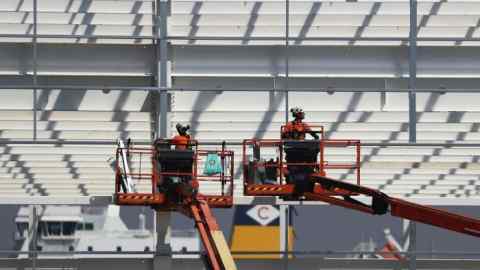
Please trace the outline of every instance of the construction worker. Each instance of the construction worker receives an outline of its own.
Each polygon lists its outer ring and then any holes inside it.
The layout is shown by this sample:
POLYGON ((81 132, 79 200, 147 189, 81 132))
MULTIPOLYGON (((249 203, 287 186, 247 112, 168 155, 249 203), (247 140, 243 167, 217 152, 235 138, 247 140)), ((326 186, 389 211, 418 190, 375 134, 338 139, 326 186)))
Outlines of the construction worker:
POLYGON ((184 126, 179 123, 177 123, 176 127, 178 134, 171 139, 171 144, 174 145, 176 150, 185 150, 189 148, 189 144, 191 139, 191 136, 186 132, 190 129, 189 125, 184 126))
POLYGON ((295 107, 290 110, 294 119, 293 121, 289 122, 282 128, 281 135, 281 139, 300 140, 304 140, 306 133, 309 133, 315 140, 319 140, 319 136, 314 132, 313 132, 308 124, 303 122, 305 114, 301 108, 295 107))
POLYGON ((305 115, 302 109, 297 107, 290 110, 294 119, 293 121, 287 123, 281 130, 281 137, 284 141, 284 149, 286 154, 285 158, 288 164, 285 173, 287 182, 296 185, 292 199, 295 199, 305 192, 309 191, 313 191, 314 183, 309 180, 309 175, 315 171, 319 146, 318 142, 312 141, 305 141, 306 133, 310 134, 316 141, 320 137, 312 130, 308 124, 303 122, 305 115), (295 165, 295 163, 309 163, 312 165, 295 165))
POLYGON ((159 166, 161 172, 171 173, 172 175, 165 176, 163 181, 160 185, 160 191, 166 193, 168 198, 173 202, 179 202, 183 196, 192 196, 198 191, 198 183, 196 179, 192 179, 191 175, 187 175, 192 173, 193 167, 194 152, 191 149, 191 136, 187 133, 190 127, 189 125, 184 126, 179 123, 176 126, 178 134, 176 135, 166 144, 160 140, 154 144, 161 155, 167 155, 161 159, 159 166), (174 149, 170 148, 174 145, 174 149))
MULTIPOLYGON (((175 146, 175 150, 191 150, 191 136, 187 133, 190 128, 189 125, 184 126, 177 122, 176 127, 178 134, 171 139, 171 144, 175 146)), ((191 196, 197 192, 199 184, 197 180, 193 179, 189 176, 183 176, 179 178, 183 179, 182 180, 177 188, 177 192, 178 192, 184 196, 191 196)), ((191 161, 182 161, 177 163, 177 169, 181 172, 185 173, 192 172, 193 160, 191 161)))

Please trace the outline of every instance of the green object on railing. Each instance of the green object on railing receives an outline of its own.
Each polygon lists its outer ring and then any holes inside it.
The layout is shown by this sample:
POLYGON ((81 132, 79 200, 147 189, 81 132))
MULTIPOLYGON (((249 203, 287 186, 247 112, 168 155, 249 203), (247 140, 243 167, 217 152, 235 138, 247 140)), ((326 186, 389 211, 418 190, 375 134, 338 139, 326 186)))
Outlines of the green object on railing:
POLYGON ((208 153, 207 156, 206 161, 203 172, 204 175, 213 175, 222 173, 223 170, 222 169, 220 157, 218 154, 214 153, 208 153))

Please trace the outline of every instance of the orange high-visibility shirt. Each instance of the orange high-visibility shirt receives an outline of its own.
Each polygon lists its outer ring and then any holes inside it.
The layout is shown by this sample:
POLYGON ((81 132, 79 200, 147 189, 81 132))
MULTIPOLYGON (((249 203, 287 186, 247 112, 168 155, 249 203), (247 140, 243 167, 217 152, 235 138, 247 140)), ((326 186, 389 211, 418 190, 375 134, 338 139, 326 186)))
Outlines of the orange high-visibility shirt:
POLYGON ((311 131, 311 129, 308 124, 298 121, 291 121, 286 124, 283 129, 282 134, 282 138, 289 139, 294 139, 303 140, 305 139, 305 135, 306 133, 311 131), (297 137, 291 137, 294 136, 293 133, 297 133, 297 137))
POLYGON ((190 140, 190 136, 188 136, 176 135, 172 140, 172 144, 175 145, 175 149, 180 150, 186 150, 189 142, 190 140))

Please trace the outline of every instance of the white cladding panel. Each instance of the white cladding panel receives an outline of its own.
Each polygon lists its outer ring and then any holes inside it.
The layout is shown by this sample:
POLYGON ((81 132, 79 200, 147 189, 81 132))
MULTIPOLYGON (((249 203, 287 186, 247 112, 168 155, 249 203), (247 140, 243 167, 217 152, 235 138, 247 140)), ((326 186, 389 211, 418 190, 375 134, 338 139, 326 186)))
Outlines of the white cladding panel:
MULTIPOLYGON (((462 111, 467 110, 472 112, 476 111, 480 111, 480 101, 477 93, 448 93, 444 94, 430 93, 417 93, 417 102, 416 106, 418 111, 422 112, 423 111, 462 111)), ((408 94, 400 93, 388 93, 386 96, 386 101, 384 109, 390 111, 408 111, 408 94)))
MULTIPOLYGON (((176 93, 174 106, 176 111, 194 111, 198 112, 211 111, 273 111, 284 110, 285 106, 285 99, 283 93, 272 94, 266 93, 257 93, 245 92, 233 93, 225 92, 217 94, 213 93, 176 93)), ((325 93, 295 93, 293 92, 289 94, 289 105, 302 107, 307 111, 380 111, 380 94, 376 93, 353 94, 351 93, 337 93, 332 95, 325 93)))
MULTIPOLYGON (((44 0, 38 2, 38 33, 46 35, 118 35, 128 37, 144 37, 140 39, 109 39, 67 38, 40 39, 40 43, 72 43, 149 44, 154 32, 153 26, 155 10, 154 1, 133 0, 111 1, 100 0, 84 1, 79 0, 67 1, 44 0)), ((291 1, 290 10, 290 36, 295 37, 344 37, 348 38, 363 37, 408 37, 408 1, 291 1)), ((168 24, 169 36, 213 36, 217 35, 241 38, 260 36, 283 37, 285 33, 285 2, 276 0, 254 1, 185 1, 173 0, 171 6, 171 13, 168 24)), ((473 1, 419 1, 418 12, 419 37, 478 37, 477 21, 480 17, 480 3, 473 1)), ((6 0, 0 2, 0 34, 33 34, 33 0, 6 0)), ((383 45, 398 46, 402 43, 395 41, 344 42, 332 41, 297 41, 292 43, 306 45, 318 44, 343 45, 383 45)), ((233 44, 237 45, 254 44, 258 45, 273 44, 281 45, 282 41, 187 41, 176 40, 173 44, 233 44)), ((462 42, 457 44, 450 42, 419 42, 421 46, 431 45, 448 46, 459 45, 478 46, 478 43, 462 42)), ((1 42, 30 42, 32 39, 16 38, 1 38, 1 42)))
MULTIPOLYGON (((149 107, 145 104, 148 104, 147 99, 148 93, 143 91, 112 91, 105 93, 101 91, 75 90, 37 90, 37 110, 44 110, 73 111, 142 111, 149 107)), ((33 110, 33 95, 32 91, 10 89, 12 90, 1 90, 0 95, 0 110, 33 110)))

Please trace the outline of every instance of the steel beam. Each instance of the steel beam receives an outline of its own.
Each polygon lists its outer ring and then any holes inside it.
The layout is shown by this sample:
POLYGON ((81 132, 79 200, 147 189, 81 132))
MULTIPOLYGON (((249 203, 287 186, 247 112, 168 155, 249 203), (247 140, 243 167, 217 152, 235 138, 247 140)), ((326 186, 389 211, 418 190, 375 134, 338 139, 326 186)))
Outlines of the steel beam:
MULTIPOLYGON (((37 18, 38 11, 37 4, 37 0, 33 0, 33 37, 32 41, 33 57, 33 63, 32 67, 33 75, 33 86, 36 86, 38 84, 38 80, 37 73, 38 65, 37 60, 38 62, 37 49, 38 51, 37 44, 37 25, 38 27, 37 18)), ((32 93, 33 97, 33 104, 32 109, 33 107, 33 140, 37 140, 37 88, 34 88, 33 89, 32 93)))
POLYGON ((287 124, 289 120, 289 36, 290 38, 289 31, 289 24, 290 6, 290 2, 289 0, 285 0, 285 54, 285 90, 284 88, 285 94, 285 124, 287 124))
MULTIPOLYGON (((348 49, 340 46, 305 46, 301 48, 295 48, 290 44, 289 86, 292 91, 296 88, 345 88, 385 88, 383 81, 386 77, 392 80, 392 88, 408 88, 405 83, 408 79, 408 58, 403 57, 407 48, 361 46, 348 49), (358 69, 358 65, 368 65, 369 68, 358 69), (323 84, 316 83, 323 80, 323 84)), ((154 72, 155 62, 152 58, 153 45, 93 45, 83 46, 76 44, 42 44, 38 46, 39 68, 39 82, 55 86, 73 84, 79 86, 99 85, 111 86, 153 86, 149 80, 154 72), (124 83, 126 76, 131 77, 133 83, 124 83)), ((271 88, 270 80, 275 76, 276 69, 280 66, 282 71, 277 76, 281 78, 277 85, 280 90, 284 89, 283 81, 284 73, 284 53, 283 46, 259 46, 255 47, 235 46, 190 46, 170 45, 170 50, 174 52, 175 70, 171 73, 175 78, 174 86, 190 88, 245 88, 271 88), (229 63, 235 63, 235 71, 231 70, 229 63), (241 83, 241 79, 252 83, 241 83)), ((431 88, 441 90, 447 88, 478 88, 478 81, 480 77, 480 58, 473 47, 464 47, 460 50, 453 47, 430 47, 422 49, 422 57, 418 59, 418 66, 423 66, 417 83, 419 88, 431 88), (447 67, 439 70, 439 66, 447 67)), ((25 47, 8 44, 0 44, 0 54, 3 59, 0 63, 0 79, 5 84, 33 84, 19 74, 32 74, 30 67, 25 67, 26 60, 31 60, 25 47)))
POLYGON ((409 48, 409 74, 408 87, 410 91, 408 92, 409 98, 409 142, 413 143, 416 142, 416 92, 415 94, 416 87, 417 65, 416 61, 417 61, 417 0, 410 0, 410 25, 409 48))
MULTIPOLYGON (((289 230, 290 206, 280 206, 280 246, 281 244, 280 250, 285 252, 282 257, 283 263, 283 269, 288 270, 289 262, 289 230)), ((289 26, 290 4, 290 0, 285 0, 285 59, 285 87, 284 91, 285 99, 285 124, 287 124, 289 120, 289 56, 289 26)))
MULTIPOLYGON (((144 39, 146 40, 157 39, 158 35, 138 35, 140 36, 132 35, 79 35, 41 34, 36 36, 39 39, 99 39, 126 40, 140 40, 144 39)), ((241 41, 245 40, 254 41, 284 41, 285 37, 280 36, 276 37, 266 36, 245 37, 219 36, 197 36, 193 37, 187 36, 169 36, 163 39, 171 41, 174 40, 183 40, 188 41, 192 40, 197 41, 208 41, 212 40, 229 41, 241 41)), ((298 37, 289 37, 289 41, 396 41, 409 42, 409 37, 395 37, 332 37, 298 37)), ((447 37, 421 37, 416 40, 422 42, 426 41, 431 42, 443 42, 450 41, 455 42, 470 41, 479 42, 480 38, 468 37, 463 38, 447 37)), ((33 38, 34 34, 0 34, 0 38, 33 38)))
POLYGON ((412 221, 410 221, 410 226, 409 230, 410 238, 409 236, 410 242, 409 250, 411 253, 409 257, 409 270, 416 270, 417 268, 416 264, 417 266, 416 259, 417 261, 417 256, 415 253, 417 249, 417 244, 416 246, 417 241, 417 237, 416 222, 412 221))
MULTIPOLYGON (((263 36, 248 37, 216 36, 197 36, 193 37, 187 36, 169 36, 167 40, 181 40, 208 41, 212 40, 227 41, 241 41, 245 40, 254 41, 284 41, 286 38, 279 36, 275 37, 263 36)), ((410 38, 404 37, 406 38, 398 37, 399 38, 391 37, 302 37, 289 37, 289 41, 399 41, 408 42, 410 38)), ((480 41, 480 38, 467 38, 444 37, 446 38, 438 37, 424 37, 416 39, 419 41, 445 42, 446 41, 480 41)))
MULTIPOLYGON (((159 89, 171 87, 169 55, 168 40, 166 39, 167 35, 167 31, 170 1, 168 0, 155 0, 156 12, 156 33, 158 37, 156 41, 156 67, 157 71, 156 78, 156 85, 159 89)), ((171 213, 155 211, 155 229, 156 251, 157 253, 171 252, 169 237, 171 213)), ((168 125, 168 111, 169 105, 168 100, 168 93, 165 91, 158 91, 158 101, 155 107, 157 111, 156 126, 156 138, 167 138, 169 134, 167 133, 168 125)), ((153 270, 168 269, 172 269, 172 264, 171 257, 167 258, 155 255, 153 259, 153 270)))
MULTIPOLYGON (((30 205, 29 207, 29 211, 28 234, 28 250, 31 251, 37 251, 37 240, 38 226, 39 220, 38 206, 34 205, 30 205)), ((33 252, 34 253, 29 253, 29 258, 31 259, 32 263, 32 269, 35 270, 36 268, 37 257, 37 253, 33 252)))
MULTIPOLYGON (((169 0, 156 0, 156 14, 157 22, 156 31, 158 38, 156 41, 157 72, 156 79, 158 89, 165 88, 171 88, 170 71, 168 40, 166 40, 167 35, 167 31, 169 11, 169 0)), ((161 138, 165 138, 169 135, 167 134, 168 124, 168 93, 165 91, 159 91, 158 95, 157 112, 157 118, 156 120, 157 124, 156 137, 161 138)))
MULTIPOLYGON (((108 257, 101 256, 77 258, 38 258, 40 267, 53 269, 60 268, 72 268, 82 270, 96 270, 109 269, 128 270, 132 269, 147 270, 151 269, 152 258, 133 258, 117 253, 118 255, 113 254, 108 257)), ((405 267, 405 263, 401 261, 391 260, 367 259, 348 259, 338 258, 311 257, 307 258, 297 258, 291 261, 291 269, 401 269, 405 267)), ((420 259, 418 262, 418 269, 480 269, 480 260, 474 259, 420 259)), ((239 269, 255 269, 272 270, 281 268, 281 260, 255 260, 243 259, 236 262, 239 269)), ((203 269, 203 264, 202 260, 194 259, 172 259, 172 269, 180 270, 195 269, 203 269)), ((27 259, 3 258, 0 261, 0 268, 22 269, 30 266, 30 261, 27 259)))
MULTIPOLYGON (((417 133, 416 124, 417 120, 416 103, 416 87, 417 65, 417 0, 410 0, 409 4, 410 8, 410 22, 409 45, 409 74, 408 87, 410 90, 408 94, 409 96, 409 143, 416 143, 417 133)), ((412 221, 408 221, 408 252, 416 252, 416 223, 412 221)), ((410 254, 408 262, 409 270, 416 270, 416 257, 414 253, 410 254)))
POLYGON ((171 254, 172 252, 170 242, 170 228, 171 212, 165 212, 155 211, 155 235, 156 245, 155 254, 153 260, 153 270, 172 269, 172 257, 170 256, 165 257, 163 254, 171 254))
POLYGON ((415 270, 416 268, 416 259, 417 261, 416 255, 417 257, 416 250, 416 222, 405 219, 402 220, 403 223, 402 226, 403 231, 402 236, 403 234, 403 249, 407 252, 408 262, 408 266, 409 270, 415 270))
MULTIPOLYGON (((214 91, 235 92, 286 92, 286 89, 276 88, 224 88, 212 90, 211 88, 200 88, 178 87, 144 86, 133 86, 83 85, 40 85, 11 84, 9 85, 0 85, 0 90, 26 90, 31 91, 32 89, 51 90, 59 89, 64 90, 77 90, 100 91, 110 90, 113 91, 137 91, 166 92, 210 92, 214 91)), ((407 93, 411 92, 410 88, 393 88, 389 89, 379 88, 309 88, 296 88, 293 90, 288 90, 288 92, 336 92, 343 93, 347 92, 356 93, 373 93, 377 92, 398 93, 407 93)), ((441 94, 452 93, 480 93, 480 89, 415 89, 415 93, 437 93, 441 94)))

